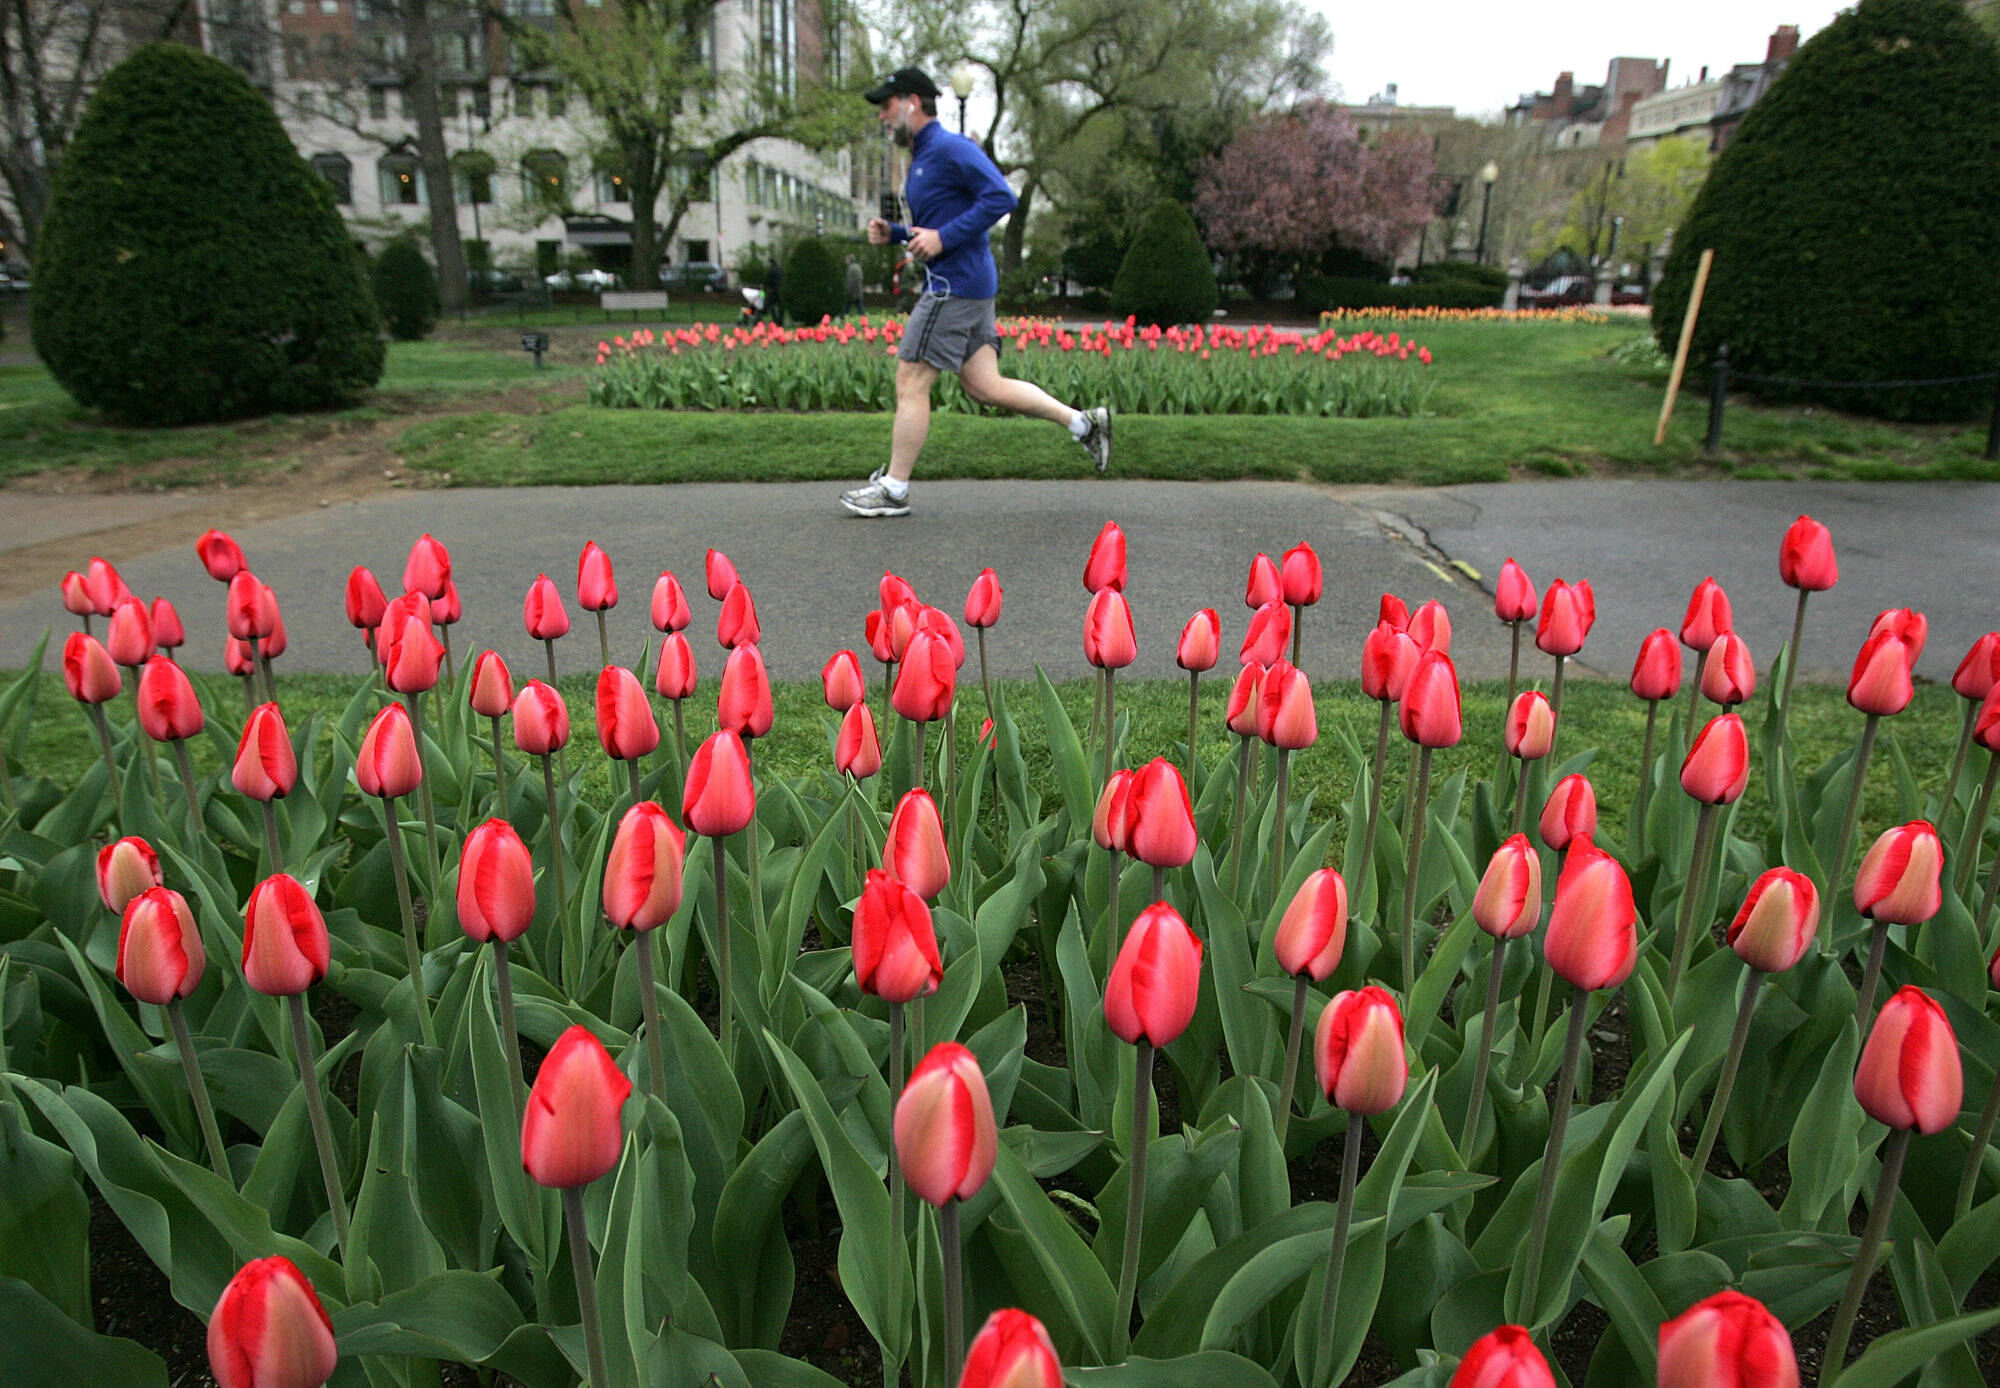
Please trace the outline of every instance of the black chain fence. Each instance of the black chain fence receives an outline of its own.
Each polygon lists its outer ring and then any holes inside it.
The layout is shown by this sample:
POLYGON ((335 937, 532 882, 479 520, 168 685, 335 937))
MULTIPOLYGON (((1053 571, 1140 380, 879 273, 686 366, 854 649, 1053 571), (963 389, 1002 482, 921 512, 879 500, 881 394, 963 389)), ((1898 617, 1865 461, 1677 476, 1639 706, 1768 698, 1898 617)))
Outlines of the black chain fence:
POLYGON ((1945 377, 1849 381, 1756 374, 1731 368, 1726 344, 1719 346, 1711 366, 1709 416, 1704 452, 1711 454, 1719 450, 1727 392, 1732 382, 1755 383, 1814 390, 1867 390, 1933 387, 1992 381, 1996 386, 1983 457, 1989 460, 2000 459, 2000 369, 1945 377))

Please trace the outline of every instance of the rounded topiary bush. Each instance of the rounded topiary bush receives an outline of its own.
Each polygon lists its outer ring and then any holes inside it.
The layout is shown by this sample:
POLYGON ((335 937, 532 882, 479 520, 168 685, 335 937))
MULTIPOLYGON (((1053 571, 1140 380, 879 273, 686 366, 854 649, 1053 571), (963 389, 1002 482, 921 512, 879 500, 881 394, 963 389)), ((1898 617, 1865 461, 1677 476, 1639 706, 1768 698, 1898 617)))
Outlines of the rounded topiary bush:
POLYGON ((390 242, 376 259, 373 270, 373 284, 376 305, 393 338, 404 341, 421 339, 434 327, 440 310, 437 276, 412 237, 405 235, 390 242))
POLYGON ((65 152, 38 241, 31 323, 35 347, 61 385, 78 401, 132 423, 174 424, 337 405, 352 399, 379 379, 384 351, 363 261, 351 244, 326 184, 294 149, 265 98, 235 69, 184 46, 147 44, 106 76, 65 152))
MULTIPOLYGON (((1955 0, 1863 0, 1805 45, 1722 151, 1680 229, 1655 296, 1654 329, 1669 352, 1679 335, 1700 253, 1712 247, 1716 255, 1691 351, 1691 363, 1705 365, 1726 342, 1733 370, 1759 375, 1842 382, 1949 377, 2000 369, 2000 214, 2000 53, 1955 0)), ((1742 382, 1742 388, 1773 399, 1806 399, 1891 418, 1932 419, 1964 417, 1992 399, 1991 381, 1930 388, 1835 389, 1742 382)))
POLYGON ((1165 325, 1210 321, 1220 295, 1210 259, 1189 210, 1179 203, 1165 198, 1156 201, 1137 229, 1112 286, 1110 308, 1113 317, 1135 316, 1141 323, 1165 325))
POLYGON ((824 317, 842 315, 847 307, 843 267, 823 239, 806 237, 796 244, 784 262, 781 292, 784 309, 795 323, 816 324, 824 317))

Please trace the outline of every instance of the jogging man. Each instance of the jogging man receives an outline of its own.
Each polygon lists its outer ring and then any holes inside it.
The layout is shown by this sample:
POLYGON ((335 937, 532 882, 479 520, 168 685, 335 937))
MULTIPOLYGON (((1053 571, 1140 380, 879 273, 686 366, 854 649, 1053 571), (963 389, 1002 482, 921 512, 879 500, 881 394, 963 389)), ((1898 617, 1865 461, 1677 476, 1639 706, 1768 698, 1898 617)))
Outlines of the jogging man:
POLYGON ((904 193, 914 225, 892 224, 877 216, 867 224, 871 244, 906 243, 925 274, 925 289, 909 319, 898 350, 897 401, 889 466, 840 496, 847 510, 865 518, 909 515, 909 477, 928 433, 932 386, 941 372, 954 372, 973 401, 1061 424, 1085 447, 1100 473, 1109 465, 1112 419, 1108 406, 1079 410, 1058 401, 1031 383, 1003 377, 998 370, 999 336, 994 322, 997 272, 988 241, 989 228, 1017 207, 1016 198, 995 165, 975 142, 947 130, 936 118, 937 87, 922 70, 906 66, 865 94, 898 144, 913 151, 904 193))

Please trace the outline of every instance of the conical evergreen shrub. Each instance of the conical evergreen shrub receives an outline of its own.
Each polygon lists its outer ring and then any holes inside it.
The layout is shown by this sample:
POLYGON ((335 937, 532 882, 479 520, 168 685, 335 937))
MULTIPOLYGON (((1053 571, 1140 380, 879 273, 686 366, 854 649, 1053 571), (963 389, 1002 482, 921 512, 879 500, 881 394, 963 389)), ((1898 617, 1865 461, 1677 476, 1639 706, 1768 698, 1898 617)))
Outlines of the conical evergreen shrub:
POLYGON ((1131 242, 1111 289, 1111 312, 1114 319, 1133 315, 1143 324, 1208 323, 1220 297, 1210 257, 1189 211, 1179 203, 1162 197, 1146 214, 1131 242))
POLYGON ((422 339, 436 324, 440 309, 437 276, 412 236, 404 235, 388 243, 376 259, 373 269, 373 288, 377 307, 393 338, 406 341, 422 339))

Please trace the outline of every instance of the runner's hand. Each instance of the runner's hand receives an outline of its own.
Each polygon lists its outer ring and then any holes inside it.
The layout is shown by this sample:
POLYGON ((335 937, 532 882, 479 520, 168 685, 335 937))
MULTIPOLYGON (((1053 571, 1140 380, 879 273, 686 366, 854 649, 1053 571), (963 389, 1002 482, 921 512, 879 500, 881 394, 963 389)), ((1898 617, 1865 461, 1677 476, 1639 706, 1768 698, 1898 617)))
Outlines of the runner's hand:
POLYGON ((868 221, 866 234, 870 244, 879 246, 887 244, 890 239, 890 224, 884 219, 880 217, 874 217, 868 221))
POLYGON ((910 229, 908 244, 914 254, 925 260, 932 260, 942 255, 944 250, 939 232, 931 229, 914 227, 910 229))

